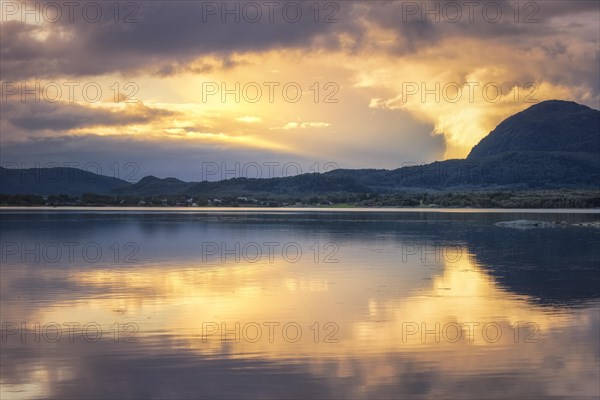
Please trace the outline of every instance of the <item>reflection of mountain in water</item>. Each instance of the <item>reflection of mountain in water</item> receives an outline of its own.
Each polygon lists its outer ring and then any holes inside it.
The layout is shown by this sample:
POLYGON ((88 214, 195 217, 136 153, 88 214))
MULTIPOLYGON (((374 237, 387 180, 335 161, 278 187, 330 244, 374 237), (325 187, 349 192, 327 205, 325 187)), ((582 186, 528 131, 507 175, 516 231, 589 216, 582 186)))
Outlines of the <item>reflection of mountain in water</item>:
MULTIPOLYGON (((24 341, 19 334, 11 335, 2 352, 2 375, 12 391, 22 395, 38 389, 29 382, 38 382, 56 398, 81 398, 93 392, 98 397, 115 398, 126 392, 145 399, 166 386, 177 388, 173 395, 186 398, 202 392, 210 397, 234 396, 223 387, 267 397, 289 397, 290 386, 299 397, 362 398, 398 398, 398 392, 413 398, 431 398, 467 387, 472 398, 598 398, 598 304, 569 308, 597 298, 600 230, 570 227, 521 231, 493 226, 499 220, 533 217, 529 215, 482 213, 345 213, 327 214, 168 214, 93 214, 2 215, 2 240, 25 243, 28 249, 50 237, 53 242, 99 243, 102 248, 133 242, 138 243, 140 263, 114 263, 112 251, 106 251, 104 263, 35 263, 23 264, 18 254, 2 265, 2 321, 95 321, 107 329, 117 321, 139 323, 139 335, 134 343, 114 342, 112 336, 93 344, 78 339, 59 343, 24 341), (234 243, 297 242, 306 250, 315 243, 338 243, 340 264, 314 263, 312 252, 299 264, 277 260, 272 263, 202 262, 202 242, 224 243, 232 250, 234 243), (204 321, 218 321, 232 327, 235 322, 291 321, 299 321, 306 333, 297 344, 264 335, 259 341, 225 341, 217 334, 206 342, 200 339, 204 321), (468 321, 478 324, 474 341, 426 340, 419 334, 403 341, 404 323, 443 327, 468 321), (339 326, 339 343, 316 342, 304 321, 336 321, 339 326), (435 261, 429 250, 447 247, 461 249, 459 261, 435 261), (482 325, 494 321, 504 333, 497 341, 482 340, 482 325), (514 338, 516 322, 535 324, 540 342, 525 342, 530 331, 518 328, 520 340, 514 338), (404 262, 401 248, 427 247, 427 260, 417 253, 404 262), (133 393, 122 382, 145 382, 133 393), (66 361, 77 368, 64 369, 66 361)), ((540 219, 576 222, 598 216, 554 215, 535 215, 540 219)))
POLYGON ((515 293, 529 296, 543 304, 556 305, 574 305, 600 297, 600 234, 594 228, 553 228, 530 230, 515 230, 503 228, 491 227, 480 231, 466 230, 465 235, 467 245, 478 263, 494 277, 505 288, 515 293))
MULTIPOLYGON (((43 217, 32 215, 2 215, 3 231, 16 242, 39 241, 49 232, 58 240, 105 241, 105 248, 116 241, 123 244, 132 241, 140 243, 139 257, 144 260, 171 260, 175 262, 196 263, 202 259, 200 242, 227 242, 230 249, 235 242, 301 241, 309 244, 317 241, 321 243, 334 242, 344 246, 359 243, 373 249, 384 248, 393 249, 396 264, 400 263, 402 245, 408 243, 437 247, 452 246, 466 247, 476 263, 508 291, 530 297, 541 304, 575 306, 600 297, 600 230, 581 227, 564 227, 522 230, 498 227, 493 224, 503 220, 525 218, 553 221, 566 219, 570 224, 590 220, 596 220, 597 216, 578 214, 544 214, 528 215, 524 213, 505 214, 487 213, 391 213, 377 212, 293 213, 276 212, 269 214, 260 213, 162 214, 73 214, 68 219, 57 214, 49 214, 43 217)), ((75 263, 65 266, 69 268, 77 267, 75 263)), ((31 277, 26 284, 32 285, 31 277)))

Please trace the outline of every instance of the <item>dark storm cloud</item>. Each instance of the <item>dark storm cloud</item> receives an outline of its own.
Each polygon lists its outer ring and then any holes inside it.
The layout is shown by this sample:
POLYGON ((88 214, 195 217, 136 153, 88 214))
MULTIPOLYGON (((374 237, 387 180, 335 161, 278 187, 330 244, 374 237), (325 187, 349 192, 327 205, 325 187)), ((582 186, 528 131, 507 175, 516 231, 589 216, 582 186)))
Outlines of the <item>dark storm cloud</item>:
MULTIPOLYGON (((598 12, 598 3, 594 1, 549 1, 515 2, 508 0, 478 1, 474 2, 462 1, 429 1, 406 1, 374 2, 371 7, 364 7, 364 18, 381 27, 395 31, 402 40, 396 43, 395 51, 401 54, 424 50, 442 40, 455 37, 502 41, 516 45, 539 42, 542 37, 561 33, 561 29, 551 26, 551 19, 593 11, 598 12)), ((359 30, 354 33, 360 34, 359 30)))
MULTIPOLYGON (((17 21, 10 21, 2 24, 2 66, 4 79, 21 79, 29 77, 50 77, 60 75, 76 76, 142 70, 163 74, 177 70, 184 64, 200 56, 213 54, 224 58, 236 52, 259 51, 276 48, 309 47, 313 39, 319 35, 331 33, 340 28, 340 23, 328 23, 322 22, 331 11, 317 17, 319 22, 315 23, 315 11, 310 9, 310 3, 293 2, 301 6, 301 16, 296 23, 295 6, 286 8, 287 14, 283 14, 284 2, 270 14, 268 7, 261 7, 261 17, 254 23, 255 15, 242 14, 243 2, 231 2, 229 7, 239 7, 240 23, 235 22, 236 15, 225 15, 226 23, 221 22, 222 15, 209 13, 206 4, 211 2, 178 2, 138 1, 139 9, 135 15, 137 22, 130 23, 114 22, 112 12, 106 7, 99 22, 91 23, 77 15, 72 23, 66 17, 53 24, 37 27, 17 21), (34 38, 31 34, 51 28, 50 36, 42 42, 34 38)), ((335 14, 335 19, 342 20, 344 12, 341 7, 335 14)), ((222 2, 213 3, 220 7, 222 2)))
MULTIPOLYGON (((381 7, 364 7, 365 19, 376 22, 377 26, 393 31, 399 39, 382 50, 399 56, 429 51, 437 45, 445 56, 452 51, 452 45, 458 51, 464 46, 473 46, 472 40, 480 41, 481 60, 489 59, 493 62, 495 51, 501 48, 512 49, 508 62, 513 63, 516 71, 521 63, 535 66, 536 75, 524 71, 520 78, 525 82, 547 82, 568 87, 588 87, 595 98, 600 94, 600 76, 597 72, 600 68, 600 37, 598 33, 598 15, 600 11, 600 3, 596 1, 550 1, 514 2, 510 0, 472 2, 456 1, 396 1, 380 3, 381 7), (537 52, 544 53, 547 63, 535 58, 537 52), (461 14, 458 18, 457 8, 448 4, 457 4, 461 14)), ((472 72, 471 66, 466 63, 464 73, 472 72)), ((369 43, 371 47, 379 48, 379 43, 369 43)))
POLYGON ((377 48, 380 44, 368 39, 368 30, 374 26, 395 30, 399 37, 391 50, 399 54, 421 51, 448 37, 466 37, 513 41, 516 46, 533 43, 541 37, 557 33, 557 28, 548 25, 552 18, 599 10, 596 1, 576 1, 566 2, 544 1, 519 3, 519 14, 515 14, 515 3, 507 0, 481 1, 472 10, 461 1, 449 3, 459 4, 461 16, 453 23, 457 11, 442 1, 415 2, 405 1, 377 2, 318 2, 318 15, 313 2, 275 2, 272 10, 262 2, 256 2, 262 14, 258 19, 252 9, 243 11, 248 2, 195 2, 135 1, 137 9, 121 9, 116 23, 114 11, 107 3, 102 3, 103 16, 93 23, 81 16, 84 3, 73 12, 73 23, 68 20, 65 10, 58 22, 37 26, 16 21, 1 24, 2 70, 4 80, 64 76, 97 75, 118 72, 126 74, 142 71, 162 75, 195 69, 185 65, 200 56, 212 54, 225 60, 225 68, 232 54, 283 48, 296 48, 311 50, 341 48, 340 33, 352 38, 352 45, 344 44, 345 51, 357 51, 364 47, 377 48), (43 42, 32 36, 43 31, 49 36, 43 42), (302 15, 295 23, 296 4, 301 6, 302 15), (435 22, 435 15, 423 13, 438 9, 439 22, 435 22), (225 8, 239 10, 229 15, 220 14, 225 8), (499 8, 503 16, 497 21, 495 15, 499 8), (129 16, 129 24, 122 21, 129 16))
POLYGON ((147 123, 176 114, 170 111, 148 107, 140 103, 123 111, 113 111, 105 109, 87 107, 76 103, 65 103, 31 102, 27 103, 15 102, 3 102, 2 119, 16 127, 29 131, 44 130, 61 131, 96 126, 120 126, 130 124, 147 123))

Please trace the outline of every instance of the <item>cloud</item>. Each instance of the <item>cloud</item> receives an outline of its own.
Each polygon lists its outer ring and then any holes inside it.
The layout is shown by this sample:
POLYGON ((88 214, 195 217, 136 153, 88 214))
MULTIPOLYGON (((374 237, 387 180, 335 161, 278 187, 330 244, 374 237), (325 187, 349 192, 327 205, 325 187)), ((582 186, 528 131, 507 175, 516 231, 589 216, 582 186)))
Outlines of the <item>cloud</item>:
MULTIPOLYGON (((214 67, 210 65, 191 66, 196 58, 209 55, 217 55, 226 67, 231 65, 230 55, 242 52, 262 51, 277 48, 304 48, 321 35, 334 34, 340 26, 336 23, 315 23, 309 3, 293 2, 294 8, 283 3, 271 12, 260 2, 252 3, 261 5, 261 16, 257 19, 250 15, 243 2, 213 2, 219 9, 215 15, 208 7, 209 2, 164 2, 142 1, 133 3, 139 6, 133 23, 114 22, 114 14, 107 4, 103 5, 102 16, 98 22, 90 23, 78 13, 72 23, 65 17, 54 23, 29 24, 25 17, 0 24, 2 31, 0 42, 3 50, 2 65, 4 79, 9 80, 63 76, 91 76, 112 73, 131 73, 143 71, 163 75, 184 71, 195 72, 204 71, 214 67), (225 7, 239 10, 232 15, 223 11, 225 7)), ((26 6, 32 9, 37 2, 30 1, 26 6)))
MULTIPOLYGON (((74 14, 73 23, 65 15, 55 23, 45 22, 39 24, 25 23, 28 19, 19 12, 10 21, 0 24, 3 54, 2 67, 5 80, 65 76, 91 76, 112 73, 148 72, 153 74, 164 75, 186 72, 197 73, 211 70, 218 65, 194 64, 194 60, 211 55, 220 59, 218 67, 226 68, 235 64, 231 56, 239 53, 268 51, 273 49, 342 50, 351 54, 362 51, 384 51, 402 54, 422 52, 450 38, 477 37, 483 40, 512 41, 515 46, 528 46, 545 37, 576 30, 573 26, 564 26, 557 22, 570 16, 599 11, 593 1, 552 2, 529 2, 515 6, 511 0, 485 1, 471 7, 462 2, 454 2, 458 7, 450 7, 439 1, 403 2, 332 2, 319 5, 318 13, 308 2, 284 2, 271 8, 258 1, 259 11, 242 2, 160 2, 146 1, 134 2, 138 7, 127 11, 129 24, 124 22, 125 12, 115 18, 115 11, 103 3, 102 17, 92 24, 79 9, 74 14)), ((19 7, 33 9, 40 2, 29 1, 19 7)))
POLYGON ((104 126, 109 127, 122 126, 132 124, 147 124, 177 114, 171 111, 149 107, 140 102, 135 104, 113 104, 108 107, 93 107, 80 104, 63 102, 53 103, 44 101, 36 102, 25 102, 11 101, 3 104, 3 114, 2 119, 16 127, 30 132, 43 130, 60 131, 104 126))
POLYGON ((327 161, 317 156, 313 157, 300 156, 294 153, 249 147, 238 141, 179 140, 171 137, 151 138, 141 138, 119 135, 105 136, 90 135, 32 138, 22 141, 3 144, 0 151, 3 166, 13 168, 18 167, 29 168, 37 166, 73 166, 75 162, 80 169, 88 165, 89 171, 114 176, 114 165, 120 166, 122 179, 125 174, 128 180, 137 181, 148 174, 163 178, 175 177, 189 181, 216 180, 241 176, 256 177, 256 165, 260 166, 259 170, 263 177, 280 176, 291 173, 314 172, 314 164, 325 165, 327 161))
POLYGON ((296 129, 319 128, 325 128, 330 126, 330 124, 325 122, 289 122, 284 125, 285 126, 272 128, 270 129, 277 130, 292 130, 296 129))
POLYGON ((257 123, 262 122, 262 118, 254 116, 244 116, 236 118, 236 122, 237 121, 245 123, 257 123))
MULTIPOLYGON (((407 2, 393 1, 320 3, 316 24, 313 3, 301 2, 303 19, 291 23, 276 9, 272 22, 267 12, 256 22, 232 22, 233 15, 206 9, 211 2, 137 2, 136 23, 114 23, 112 11, 107 9, 96 24, 78 18, 51 23, 22 22, 16 17, 0 23, 2 83, 18 80, 134 81, 141 89, 137 97, 144 102, 136 107, 80 104, 68 105, 4 104, 0 121, 3 143, 46 137, 77 135, 120 135, 161 147, 161 138, 187 143, 191 149, 202 144, 214 148, 219 158, 234 147, 257 152, 332 161, 347 167, 365 166, 394 168, 407 161, 416 163, 463 156, 503 119, 534 104, 526 101, 528 83, 536 84, 535 101, 557 98, 580 102, 595 108, 600 107, 600 46, 597 3, 588 1, 518 2, 500 0, 480 3, 474 11, 472 21, 464 2, 407 2), (254 81, 261 87, 263 98, 256 104, 217 94, 204 101, 202 86, 205 82, 224 83, 228 89, 254 81), (474 100, 452 101, 439 93, 422 96, 423 89, 469 83, 479 84, 474 100), (289 81, 301 86, 302 102, 286 102, 281 89, 289 81), (504 91, 497 101, 488 101, 481 89, 490 83, 504 91), (449 3, 462 5, 461 18, 451 22, 449 3), (268 90, 263 82, 278 82, 273 103, 266 100, 268 90), (416 84, 420 91, 407 97, 405 84, 416 84), (334 95, 335 105, 322 102, 329 95, 334 95), (331 13, 337 22, 323 23, 331 13), (494 11, 501 12, 501 18, 494 22, 494 11), (325 84, 336 83, 332 93, 325 84)), ((184 146, 166 158, 177 164, 187 150, 184 146)), ((245 2, 215 3, 219 7, 244 7, 245 2)), ((120 102, 128 91, 119 87, 120 102)), ((40 147, 40 157, 47 150, 40 147)))
MULTIPOLYGON (((269 142, 264 144, 247 137, 231 137, 224 134, 195 132, 192 127, 182 127, 188 134, 181 137, 179 132, 156 135, 131 135, 114 133, 110 135, 82 134, 72 135, 26 135, 10 141, 3 133, 0 155, 4 165, 10 167, 32 167, 38 165, 64 165, 76 163, 81 167, 93 162, 93 172, 99 171, 112 176, 111 166, 132 163, 136 166, 135 182, 148 174, 163 177, 174 177, 190 181, 203 181, 208 163, 212 171, 217 164, 217 173, 209 175, 212 180, 243 175, 244 166, 259 164, 265 177, 285 175, 291 173, 326 171, 335 166, 341 168, 360 168, 364 167, 397 168, 403 165, 418 163, 439 159, 444 153, 445 146, 443 136, 432 134, 432 126, 412 120, 409 115, 405 115, 403 128, 394 126, 399 110, 368 110, 375 115, 368 136, 351 121, 341 125, 335 130, 324 132, 320 129, 304 129, 301 134, 282 138, 274 148, 269 142)), ((249 167, 247 176, 253 177, 255 167, 249 167)), ((11 136, 16 136, 23 131, 15 131, 11 136)), ((81 132, 96 130, 91 128, 81 132)))

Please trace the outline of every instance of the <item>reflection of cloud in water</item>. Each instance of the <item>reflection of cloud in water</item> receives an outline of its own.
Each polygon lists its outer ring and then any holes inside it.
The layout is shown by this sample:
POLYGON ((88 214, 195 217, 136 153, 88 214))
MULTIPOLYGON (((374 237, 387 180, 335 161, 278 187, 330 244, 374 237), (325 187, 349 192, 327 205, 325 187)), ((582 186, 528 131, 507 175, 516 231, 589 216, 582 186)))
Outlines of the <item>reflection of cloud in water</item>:
MULTIPOLYGON (((289 380, 298 384, 305 379, 312 383, 305 390, 352 380, 354 393, 340 393, 351 396, 368 393, 382 395, 400 386, 403 393, 432 394, 475 379, 480 385, 482 373, 513 379, 518 395, 573 394, 572 384, 583 395, 597 395, 598 387, 589 380, 597 375, 598 349, 589 333, 598 330, 597 306, 565 313, 561 309, 536 306, 525 296, 515 296, 498 285, 468 255, 457 262, 440 265, 441 273, 435 271, 430 280, 404 274, 413 289, 397 292, 395 282, 386 278, 384 270, 364 269, 359 265, 327 266, 308 264, 291 266, 285 263, 241 265, 232 263, 210 268, 189 266, 184 269, 155 266, 125 270, 103 269, 79 269, 65 274, 67 286, 87 288, 90 297, 58 300, 48 307, 31 309, 27 321, 95 321, 106 327, 116 321, 134 321, 140 325, 139 345, 119 344, 126 348, 114 348, 116 359, 120 350, 130 353, 125 365, 132 362, 131 368, 140 368, 141 361, 157 350, 169 373, 180 374, 183 366, 200 371, 215 363, 215 357, 228 359, 219 366, 226 374, 239 362, 238 368, 263 369, 273 379, 278 375, 271 370, 286 365, 289 380), (266 333, 256 344, 245 340, 234 344, 231 333, 225 343, 216 334, 204 342, 201 336, 203 322, 225 322, 230 330, 237 321, 242 325, 252 322, 264 323, 269 321, 296 322, 302 327, 304 337, 296 343, 288 343, 277 330, 274 342, 269 344, 266 333), (424 344, 419 334, 403 339, 403 327, 413 322, 431 329, 437 324, 476 322, 480 324, 471 339, 466 331, 456 344, 443 339, 434 344, 434 335, 429 333, 424 344), (339 324, 338 343, 316 343, 309 326, 318 321, 321 325, 330 320, 339 324), (526 331, 521 331, 520 343, 514 343, 514 322, 535 322, 541 331, 535 336, 539 343, 522 343, 526 331), (495 344, 485 340, 479 328, 487 322, 496 322, 502 328, 502 336, 495 344), (538 388, 524 384, 532 375, 548 384, 538 388), (183 351, 188 359, 195 353, 198 360, 174 361, 183 351), (559 373, 560 380, 549 379, 559 373)), ((83 379, 80 369, 56 376, 53 357, 44 356, 42 363, 49 371, 42 373, 39 365, 28 373, 26 382, 51 380, 52 391, 62 379, 83 379)), ((97 351, 78 346, 92 362, 111 363, 110 359, 98 358, 97 351)), ((114 372, 100 371, 107 379, 114 372)), ((496 382, 491 387, 503 388, 503 384, 496 382)), ((423 268, 412 264, 402 268, 423 268)), ((220 379, 230 379, 229 375, 220 375, 220 379)))
MULTIPOLYGON (((2 265, 2 321, 52 322, 95 321, 107 328, 114 323, 136 322, 140 329, 137 343, 113 343, 109 335, 99 342, 21 343, 16 336, 2 344, 2 398, 30 396, 63 398, 100 397, 248 397, 349 398, 447 397, 454 393, 475 398, 535 398, 572 396, 597 398, 599 392, 598 291, 587 290, 598 274, 590 266, 599 256, 586 245, 597 240, 594 234, 583 236, 572 230, 552 230, 537 238, 528 233, 505 234, 493 226, 470 225, 465 228, 459 222, 423 224, 402 222, 325 223, 323 227, 299 223, 240 228, 234 224, 177 224, 142 223, 143 246, 155 247, 161 257, 142 257, 145 262, 135 265, 2 265), (295 265, 278 258, 273 263, 202 263, 193 245, 207 239, 270 241, 274 236, 300 242, 306 248, 315 241, 340 243, 339 264, 314 263, 310 256, 295 265), (279 322, 274 342, 267 341, 266 328, 258 342, 223 340, 216 334, 202 341, 202 323, 245 324, 279 322), (402 340, 406 322, 429 327, 478 322, 472 342, 465 332, 455 344, 443 338, 436 344, 431 333, 424 344, 419 333, 402 340), (456 262, 439 262, 414 256, 403 262, 402 245, 409 242, 432 245, 449 244, 460 246, 462 257, 456 262), (522 343, 527 333, 521 329, 518 344, 514 339, 514 322, 533 322, 538 325, 537 343, 522 343), (303 336, 296 344, 283 339, 280 328, 287 322, 299 323, 303 336), (497 342, 485 341, 480 328, 489 321, 499 324, 503 335, 497 342), (490 249, 494 243, 523 244, 519 250, 499 257, 490 249), (323 343, 328 320, 339 325, 338 343, 323 343), (571 267, 580 267, 577 279, 566 285, 546 277, 570 279, 571 267), (319 342, 315 342, 311 325, 319 322, 319 342), (579 284, 584 294, 574 290, 579 284)), ((121 242, 137 237, 136 222, 122 222, 130 238, 123 238, 110 224, 102 228, 109 239, 121 242)))

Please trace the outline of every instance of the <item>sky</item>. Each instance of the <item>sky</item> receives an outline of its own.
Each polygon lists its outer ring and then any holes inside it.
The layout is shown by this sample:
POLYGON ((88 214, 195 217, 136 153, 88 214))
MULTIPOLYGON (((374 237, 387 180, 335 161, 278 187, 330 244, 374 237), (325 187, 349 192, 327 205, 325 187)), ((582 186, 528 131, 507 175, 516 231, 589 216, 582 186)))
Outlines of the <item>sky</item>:
POLYGON ((507 117, 546 99, 564 99, 600 109, 600 1, 229 1, 104 1, 88 2, 0 1, 0 153, 2 167, 72 166, 135 182, 147 175, 195 181, 222 179, 243 176, 264 178, 343 168, 393 168, 467 156, 470 149, 507 117))

